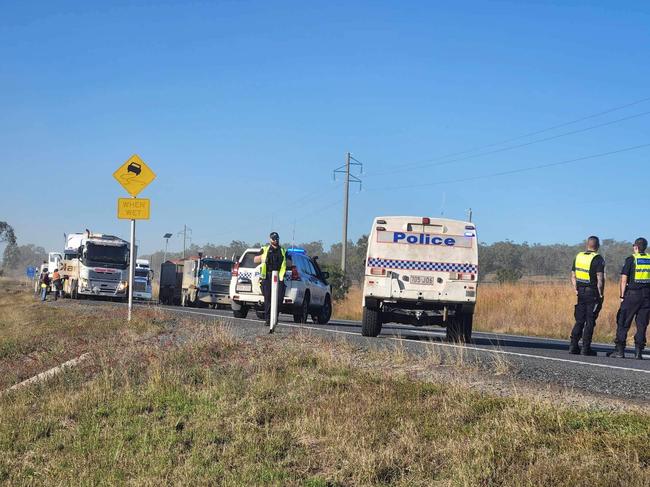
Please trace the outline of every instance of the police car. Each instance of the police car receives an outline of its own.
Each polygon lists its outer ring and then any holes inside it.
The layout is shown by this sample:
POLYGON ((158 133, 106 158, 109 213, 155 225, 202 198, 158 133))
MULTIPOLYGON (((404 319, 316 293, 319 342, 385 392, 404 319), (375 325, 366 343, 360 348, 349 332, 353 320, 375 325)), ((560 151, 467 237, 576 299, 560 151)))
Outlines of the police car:
MULTIPOLYGON (((287 269, 284 279, 286 289, 283 302, 280 306, 280 312, 293 315, 294 322, 305 323, 310 315, 314 323, 325 324, 330 320, 332 309, 331 288, 327 281, 328 273, 321 270, 317 262, 317 258, 310 258, 303 249, 292 248, 287 250, 287 269)), ((229 294, 234 317, 239 318, 246 318, 250 309, 254 309, 259 319, 264 319, 264 297, 261 290, 260 275, 261 264, 254 264, 254 257, 262 252, 260 248, 249 248, 242 255, 233 267, 229 294)))
POLYGON ((478 246, 475 225, 471 222, 423 217, 389 216, 374 218, 369 238, 364 280, 362 335, 375 337, 381 332, 382 324, 391 322, 410 324, 419 326, 438 325, 446 327, 447 339, 455 341, 467 341, 471 340, 474 308, 476 303, 478 272, 478 246))

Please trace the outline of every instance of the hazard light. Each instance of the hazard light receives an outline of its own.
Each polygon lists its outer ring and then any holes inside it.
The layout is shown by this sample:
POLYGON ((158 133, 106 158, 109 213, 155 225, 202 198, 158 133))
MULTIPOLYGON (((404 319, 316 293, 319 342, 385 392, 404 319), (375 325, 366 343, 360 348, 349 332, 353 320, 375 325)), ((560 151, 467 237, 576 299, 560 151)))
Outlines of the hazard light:
POLYGON ((430 223, 430 218, 426 217, 423 217, 422 220, 422 224, 425 225, 429 225, 430 223))

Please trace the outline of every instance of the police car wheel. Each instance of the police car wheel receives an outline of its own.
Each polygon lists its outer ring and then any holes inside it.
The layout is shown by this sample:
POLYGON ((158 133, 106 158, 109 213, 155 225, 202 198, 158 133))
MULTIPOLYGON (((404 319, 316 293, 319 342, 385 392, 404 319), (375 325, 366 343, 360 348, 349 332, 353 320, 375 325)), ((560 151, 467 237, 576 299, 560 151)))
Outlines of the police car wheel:
POLYGON ((332 310, 330 295, 326 295, 325 301, 318 314, 312 314, 311 316, 314 323, 319 324, 327 324, 331 318, 332 310))
POLYGON ((265 320, 265 312, 263 311, 256 310, 256 312, 255 313, 257 318, 261 320, 265 320))
POLYGON ((362 328, 361 332, 362 336, 375 337, 379 335, 381 331, 382 326, 381 317, 381 312, 377 309, 372 309, 365 307, 363 309, 362 328))
POLYGON ((309 313, 310 297, 309 293, 307 292, 304 297, 302 305, 296 311, 293 316, 294 323, 307 323, 309 313))

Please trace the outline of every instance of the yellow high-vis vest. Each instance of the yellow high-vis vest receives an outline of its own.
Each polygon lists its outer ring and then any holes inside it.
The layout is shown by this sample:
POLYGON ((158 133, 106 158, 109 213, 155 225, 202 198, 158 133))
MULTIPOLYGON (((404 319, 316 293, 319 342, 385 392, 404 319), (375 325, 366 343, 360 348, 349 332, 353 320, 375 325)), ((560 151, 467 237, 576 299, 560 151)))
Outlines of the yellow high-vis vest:
POLYGON ((591 264, 594 258, 599 255, 597 252, 581 252, 577 254, 575 261, 575 269, 576 281, 580 283, 587 284, 591 284, 590 275, 590 270, 591 264))
POLYGON ((638 254, 633 254, 634 262, 635 265, 634 280, 637 283, 650 283, 650 255, 646 253, 640 253, 638 254))
MULTIPOLYGON (((265 279, 267 271, 267 265, 266 263, 270 245, 265 245, 262 249, 262 263, 260 271, 260 279, 265 279)), ((286 272, 286 250, 280 246, 281 253, 283 258, 279 272, 279 277, 280 281, 282 281, 286 272)))

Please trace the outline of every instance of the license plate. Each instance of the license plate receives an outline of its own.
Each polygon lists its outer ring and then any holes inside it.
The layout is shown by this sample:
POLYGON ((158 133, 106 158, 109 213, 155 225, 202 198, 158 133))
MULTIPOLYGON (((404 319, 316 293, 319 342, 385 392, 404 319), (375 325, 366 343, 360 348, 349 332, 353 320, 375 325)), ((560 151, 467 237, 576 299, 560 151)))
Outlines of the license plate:
POLYGON ((434 277, 430 276, 423 276, 413 275, 411 276, 410 277, 410 283, 420 285, 434 285, 435 281, 434 277))
POLYGON ((251 292, 252 290, 252 285, 250 284, 238 284, 236 287, 236 291, 239 292, 251 292))

